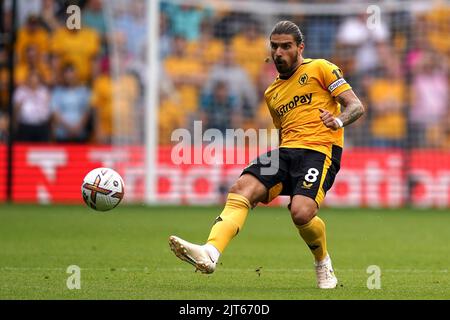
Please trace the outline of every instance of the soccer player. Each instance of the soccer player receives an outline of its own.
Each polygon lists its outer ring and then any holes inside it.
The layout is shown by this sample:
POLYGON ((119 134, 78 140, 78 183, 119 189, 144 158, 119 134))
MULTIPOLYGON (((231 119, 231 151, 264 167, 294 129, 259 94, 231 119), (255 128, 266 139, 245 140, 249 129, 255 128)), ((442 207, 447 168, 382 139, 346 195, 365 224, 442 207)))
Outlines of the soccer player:
POLYGON ((330 188, 340 167, 340 160, 342 155, 344 127, 358 119, 365 112, 362 104, 344 78, 341 70, 335 65, 323 59, 311 59, 303 58, 304 43, 302 33, 297 25, 289 21, 280 21, 274 27, 270 35, 271 55, 279 75, 265 92, 265 99, 273 119, 274 125, 279 129, 280 143, 279 148, 271 151, 271 155, 278 155, 277 169, 268 174, 263 170, 274 164, 268 164, 260 157, 245 168, 237 181, 230 189, 224 209, 216 219, 205 245, 193 244, 175 236, 169 236, 169 245, 177 257, 191 264, 203 273, 213 273, 219 257, 232 239, 242 229, 249 209, 255 207, 259 202, 268 203, 279 195, 289 195, 291 200, 288 206, 293 222, 315 258, 315 267, 318 288, 336 288, 337 281, 327 249, 325 224, 317 215, 318 209, 326 193, 330 188))

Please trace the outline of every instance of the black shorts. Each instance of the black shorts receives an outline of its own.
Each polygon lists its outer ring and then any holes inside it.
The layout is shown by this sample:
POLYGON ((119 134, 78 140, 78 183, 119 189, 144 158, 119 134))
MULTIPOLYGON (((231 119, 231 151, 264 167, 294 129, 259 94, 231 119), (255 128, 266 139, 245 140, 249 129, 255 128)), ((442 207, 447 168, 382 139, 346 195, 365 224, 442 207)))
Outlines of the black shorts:
POLYGON ((314 150, 299 148, 281 148, 270 151, 260 156, 249 164, 243 171, 241 175, 249 173, 256 177, 268 190, 268 199, 264 202, 269 202, 278 195, 303 195, 315 200, 318 206, 323 200, 327 191, 330 189, 340 168, 340 162, 342 154, 342 148, 338 146, 333 145, 331 158, 320 152, 314 150))

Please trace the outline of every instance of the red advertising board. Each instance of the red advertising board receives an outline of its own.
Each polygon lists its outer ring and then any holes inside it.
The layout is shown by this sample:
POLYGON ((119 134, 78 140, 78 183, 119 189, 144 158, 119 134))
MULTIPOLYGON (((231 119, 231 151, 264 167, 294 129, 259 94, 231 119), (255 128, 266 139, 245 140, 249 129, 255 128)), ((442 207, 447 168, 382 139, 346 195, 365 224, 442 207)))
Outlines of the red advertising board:
MULTIPOLYGON (((131 171, 135 166, 142 167, 142 147, 115 148, 108 146, 62 145, 17 145, 14 149, 13 190, 13 200, 17 202, 62 203, 66 202, 70 203, 81 202, 81 186, 84 176, 91 170, 97 167, 106 167, 117 168, 123 175, 123 170, 131 171)), ((134 180, 129 179, 134 186, 134 180)))
MULTIPOLYGON (((426 151, 418 150, 406 155, 398 150, 356 149, 345 149, 341 168, 334 185, 327 195, 324 205, 335 206, 395 207, 404 205, 408 194, 407 186, 411 187, 411 200, 415 206, 430 207, 450 207, 450 152, 426 151)), ((16 145, 14 151, 13 192, 13 200, 17 202, 60 203, 81 203, 80 187, 84 175, 95 167, 110 167, 116 169, 123 177, 126 185, 124 202, 140 202, 144 201, 145 171, 145 150, 142 146, 122 147, 78 145, 16 145)), ((228 187, 239 175, 243 167, 254 155, 246 154, 245 161, 240 160, 239 164, 233 164, 237 159, 221 164, 214 160, 207 164, 202 156, 202 150, 192 151, 192 161, 200 153, 198 164, 174 164, 172 148, 160 147, 158 151, 158 165, 155 169, 157 176, 157 200, 161 203, 190 204, 206 204, 221 203, 228 187)), ((5 147, 0 145, 0 200, 5 199, 5 147)), ((284 197, 276 200, 273 204, 284 204, 289 200, 284 197)), ((234 155, 240 154, 239 150, 232 150, 234 155)))
POLYGON ((7 150, 5 145, 0 144, 0 202, 1 202, 5 201, 6 197, 6 166, 7 154, 7 150))

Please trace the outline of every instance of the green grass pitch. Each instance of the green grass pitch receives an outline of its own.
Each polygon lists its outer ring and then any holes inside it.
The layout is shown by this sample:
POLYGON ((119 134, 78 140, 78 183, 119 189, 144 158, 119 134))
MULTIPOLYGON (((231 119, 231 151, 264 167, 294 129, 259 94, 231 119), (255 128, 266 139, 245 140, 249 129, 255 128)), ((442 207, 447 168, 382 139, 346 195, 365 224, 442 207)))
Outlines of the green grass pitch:
POLYGON ((316 288, 311 254, 293 226, 286 208, 259 207, 251 212, 244 228, 225 251, 214 274, 206 275, 194 272, 193 267, 177 259, 170 251, 167 240, 169 235, 174 234, 194 242, 202 243, 206 238, 213 221, 220 212, 221 207, 152 207, 123 205, 108 213, 97 213, 83 206, 63 206, 1 205, 0 213, 0 299, 182 299, 206 300, 213 299, 267 299, 271 300, 338 299, 450 299, 450 285, 450 212, 446 210, 409 210, 341 209, 323 208, 320 215, 327 225, 328 246, 340 284, 336 290, 320 290, 316 288), (71 264, 81 267, 81 289, 69 290, 65 284, 69 276, 67 269, 71 264), (369 265, 377 265, 381 271, 381 288, 368 290, 369 265))

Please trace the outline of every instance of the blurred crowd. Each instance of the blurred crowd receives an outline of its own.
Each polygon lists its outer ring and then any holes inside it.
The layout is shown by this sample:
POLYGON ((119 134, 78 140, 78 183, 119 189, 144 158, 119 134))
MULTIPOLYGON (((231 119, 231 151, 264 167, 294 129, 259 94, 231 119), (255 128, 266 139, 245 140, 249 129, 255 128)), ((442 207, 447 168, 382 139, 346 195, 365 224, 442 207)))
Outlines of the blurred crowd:
MULTIPOLYGON (((206 7, 162 1, 160 11, 158 51, 160 60, 159 133, 159 144, 170 144, 172 130, 179 128, 190 128, 194 120, 203 120, 203 130, 214 128, 225 132, 226 128, 272 128, 272 122, 263 97, 264 91, 277 75, 274 65, 265 61, 270 54, 268 47, 268 35, 275 21, 286 19, 296 22, 303 31, 305 39, 305 57, 327 59, 340 66, 346 78, 368 109, 364 118, 346 129, 346 145, 384 147, 429 147, 450 149, 450 101, 449 97, 450 29, 450 8, 439 1, 431 3, 428 10, 408 10, 383 13, 381 23, 368 28, 366 12, 356 15, 258 15, 245 12, 234 12, 226 6, 206 7)), ((148 48, 146 4, 144 0, 128 1, 126 5, 115 6, 112 0, 108 15, 100 0, 74 1, 41 0, 37 1, 20 1, 14 72, 14 119, 8 119, 5 108, 8 95, 6 59, 6 48, 0 50, 0 80, 2 107, 0 111, 0 139, 6 137, 8 120, 13 121, 17 141, 35 141, 110 143, 116 141, 127 143, 139 143, 143 141, 144 120, 144 90, 146 83, 146 57, 148 48), (81 5, 82 29, 68 30, 65 22, 68 16, 65 10, 69 2, 81 5)), ((336 1, 346 6, 347 1, 336 1)))
MULTIPOLYGON (((114 24, 108 24, 102 0, 72 1, 40 0, 38 1, 18 1, 17 20, 18 24, 17 35, 14 51, 14 92, 12 99, 14 110, 14 119, 7 119, 5 109, 1 110, 3 138, 6 134, 7 120, 13 121, 15 141, 42 142, 112 143, 116 132, 121 143, 136 143, 141 140, 138 119, 142 118, 142 66, 137 65, 145 53, 145 48, 139 46, 145 41, 146 20, 145 1, 134 1, 125 9, 120 8, 114 12, 114 24), (66 23, 72 14, 65 11, 70 4, 77 4, 81 9, 81 28, 68 28, 66 23)), ((6 48, 2 48, 0 55, 3 109, 7 105, 8 95, 8 70, 6 62, 7 54, 6 48)), ((6 21, 12 19, 11 12, 5 11, 6 21)))
MULTIPOLYGON (((372 28, 367 27, 368 16, 365 12, 359 15, 284 15, 268 19, 264 16, 224 11, 213 14, 208 8, 203 10, 185 5, 179 6, 168 4, 162 11, 160 28, 162 43, 160 55, 166 76, 172 84, 162 97, 160 137, 168 144, 172 128, 189 126, 193 119, 203 118, 206 128, 271 128, 271 119, 263 98, 264 90, 273 80, 277 73, 272 64, 263 62, 269 54, 267 36, 276 20, 289 19, 297 23, 304 33, 306 46, 304 57, 328 59, 341 67, 346 78, 367 107, 367 113, 363 120, 348 128, 346 145, 386 147, 427 147, 450 148, 450 101, 449 97, 450 29, 450 7, 437 3, 432 9, 415 13, 400 11, 384 14, 379 24, 372 28)), ((339 1, 344 6, 346 1, 339 1)))

